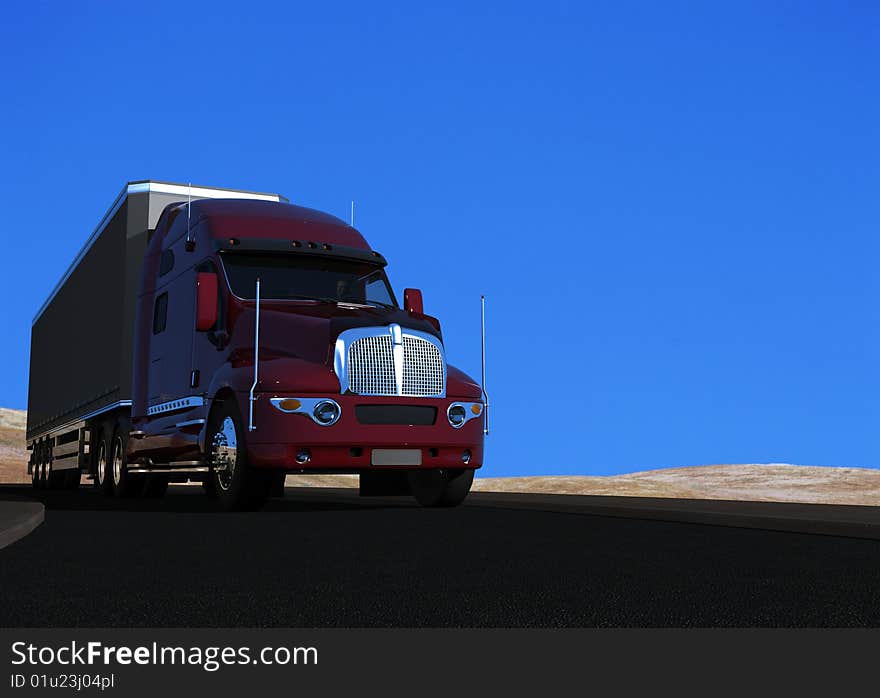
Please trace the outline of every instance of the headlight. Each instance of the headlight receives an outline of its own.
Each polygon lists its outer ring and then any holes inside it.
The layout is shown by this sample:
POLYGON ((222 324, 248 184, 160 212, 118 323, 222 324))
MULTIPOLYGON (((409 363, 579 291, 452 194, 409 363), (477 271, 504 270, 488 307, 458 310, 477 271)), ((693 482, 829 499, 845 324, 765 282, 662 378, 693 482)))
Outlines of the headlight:
POLYGON ((461 428, 467 420, 467 415, 464 405, 455 402, 454 404, 450 405, 447 411, 448 420, 451 426, 455 428, 461 428))
POLYGON ((296 398, 286 397, 271 397, 270 402, 276 409, 287 414, 297 414, 309 418, 316 423, 322 426, 329 426, 336 423, 341 415, 341 408, 337 402, 330 398, 322 398, 300 397, 296 398))
POLYGON ((340 417, 340 407, 335 401, 329 400, 322 400, 316 404, 313 410, 313 416, 315 421, 319 424, 326 426, 334 424, 340 417))

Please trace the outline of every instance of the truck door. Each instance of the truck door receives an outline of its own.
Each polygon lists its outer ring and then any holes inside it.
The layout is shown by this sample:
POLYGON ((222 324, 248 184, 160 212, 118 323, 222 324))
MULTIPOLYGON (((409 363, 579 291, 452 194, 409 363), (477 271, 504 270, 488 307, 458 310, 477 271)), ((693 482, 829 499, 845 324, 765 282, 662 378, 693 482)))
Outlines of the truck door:
POLYGON ((183 248, 184 242, 182 238, 161 253, 160 274, 155 291, 148 377, 148 411, 143 446, 137 450, 157 462, 173 462, 198 457, 198 444, 199 420, 204 418, 204 399, 193 385, 192 374, 193 337, 195 324, 196 274, 190 255, 183 248), (190 262, 190 266, 184 266, 181 261, 190 262))

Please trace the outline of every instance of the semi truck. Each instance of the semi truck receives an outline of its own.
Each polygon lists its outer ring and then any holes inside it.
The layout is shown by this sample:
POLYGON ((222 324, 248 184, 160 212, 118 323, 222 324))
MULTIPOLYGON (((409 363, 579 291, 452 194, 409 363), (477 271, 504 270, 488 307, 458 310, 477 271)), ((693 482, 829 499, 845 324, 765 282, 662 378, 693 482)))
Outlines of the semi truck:
POLYGON ((425 313, 420 290, 405 288, 400 304, 385 272, 387 261, 353 226, 332 215, 293 204, 281 195, 147 180, 127 183, 34 317, 32 325, 27 423, 28 470, 35 488, 77 488, 87 480, 106 497, 161 497, 174 482, 198 483, 225 510, 255 510, 282 491, 287 473, 359 474, 360 495, 412 495, 423 506, 456 506, 468 495, 476 468, 482 467, 488 402, 483 385, 448 363, 439 320, 425 313))

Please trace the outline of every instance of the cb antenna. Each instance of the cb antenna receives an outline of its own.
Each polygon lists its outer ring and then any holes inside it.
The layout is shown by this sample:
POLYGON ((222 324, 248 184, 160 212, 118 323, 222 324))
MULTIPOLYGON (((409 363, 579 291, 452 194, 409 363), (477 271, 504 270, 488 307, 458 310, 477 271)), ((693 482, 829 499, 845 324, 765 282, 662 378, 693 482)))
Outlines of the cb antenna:
POLYGON ((351 227, 355 226, 354 225, 354 209, 355 203, 353 199, 351 202, 350 223, 351 227))

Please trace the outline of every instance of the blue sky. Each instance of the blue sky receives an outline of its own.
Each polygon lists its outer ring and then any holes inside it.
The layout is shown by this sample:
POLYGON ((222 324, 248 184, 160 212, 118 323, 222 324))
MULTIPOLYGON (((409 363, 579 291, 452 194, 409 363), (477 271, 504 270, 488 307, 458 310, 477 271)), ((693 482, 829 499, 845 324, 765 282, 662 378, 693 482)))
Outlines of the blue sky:
POLYGON ((451 362, 479 375, 479 294, 488 294, 489 386, 494 404, 485 475, 617 473, 666 466, 728 462, 784 462, 880 467, 878 440, 878 187, 880 183, 880 10, 873 2, 614 3, 475 4, 291 3, 18 4, 7 8, 0 37, 4 77, 0 123, 4 318, 0 406, 26 407, 30 319, 126 180, 149 178, 280 192, 295 202, 347 217, 350 199, 356 200, 356 225, 389 259, 392 284, 423 288, 427 311, 441 318, 451 362))

